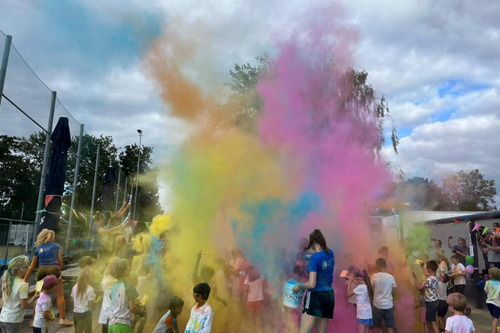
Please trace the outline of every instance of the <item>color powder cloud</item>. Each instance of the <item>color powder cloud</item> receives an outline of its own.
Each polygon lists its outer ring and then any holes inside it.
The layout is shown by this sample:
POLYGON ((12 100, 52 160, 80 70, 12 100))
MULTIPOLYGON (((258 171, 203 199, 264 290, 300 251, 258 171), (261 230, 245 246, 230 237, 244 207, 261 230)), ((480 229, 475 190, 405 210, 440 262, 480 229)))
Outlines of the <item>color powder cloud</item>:
MULTIPOLYGON (((179 18, 173 18, 163 37, 158 39, 147 55, 148 70, 171 114, 184 119, 193 125, 193 133, 173 159, 163 169, 163 176, 171 185, 174 196, 170 218, 156 218, 152 225, 156 233, 171 228, 176 231, 168 235, 168 253, 162 278, 174 294, 181 296, 190 304, 194 265, 198 254, 201 250, 201 264, 221 271, 220 259, 229 260, 230 249, 241 248, 249 262, 260 270, 269 285, 269 300, 266 304, 266 315, 275 326, 267 329, 274 331, 286 322, 286 312, 280 304, 281 284, 290 276, 301 239, 317 228, 322 230, 336 255, 337 267, 343 268, 360 262, 349 262, 347 258, 366 258, 372 262, 376 257, 375 249, 390 242, 393 263, 404 268, 405 258, 393 254, 401 252, 395 236, 387 232, 373 233, 370 212, 390 184, 391 177, 384 163, 377 155, 377 122, 372 103, 363 103, 352 80, 352 50, 358 38, 356 31, 346 24, 337 7, 309 9, 316 15, 309 15, 285 38, 279 38, 273 48, 278 51, 269 64, 269 71, 260 77, 256 88, 263 105, 256 119, 257 132, 245 130, 233 120, 238 108, 227 103, 228 90, 215 79, 210 87, 205 86, 208 73, 216 73, 207 62, 202 82, 197 81, 199 67, 189 65, 207 44, 196 41, 207 34, 202 21, 185 23, 179 18), (162 228, 162 220, 168 220, 169 228, 162 228)), ((336 302, 335 318, 329 326, 329 332, 356 330, 353 309, 345 300, 345 282, 335 280, 336 302)), ((245 315, 234 306, 226 308, 212 300, 217 314, 213 332, 235 331, 245 315)), ((402 291, 396 304, 407 310, 413 295, 403 283, 398 285, 402 291)), ((411 331, 414 323, 413 316, 399 313, 398 325, 404 331, 411 331)), ((405 281, 410 273, 398 268, 398 281, 405 281)), ((217 36, 209 36, 212 42, 217 43, 217 36)), ((216 287, 222 294, 223 284, 216 287)))

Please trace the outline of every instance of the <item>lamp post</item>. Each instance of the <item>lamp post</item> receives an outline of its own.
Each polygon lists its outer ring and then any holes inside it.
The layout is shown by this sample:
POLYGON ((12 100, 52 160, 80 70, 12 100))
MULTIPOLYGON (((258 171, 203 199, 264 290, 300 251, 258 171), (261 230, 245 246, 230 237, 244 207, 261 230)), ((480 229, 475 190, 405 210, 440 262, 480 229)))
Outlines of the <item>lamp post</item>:
POLYGON ((136 219, 136 213, 138 194, 138 184, 139 180, 138 180, 140 168, 141 148, 141 142, 143 133, 141 129, 137 129, 137 131, 139 135, 139 144, 138 159, 137 163, 136 182, 136 186, 134 202, 133 221, 134 220, 136 219))

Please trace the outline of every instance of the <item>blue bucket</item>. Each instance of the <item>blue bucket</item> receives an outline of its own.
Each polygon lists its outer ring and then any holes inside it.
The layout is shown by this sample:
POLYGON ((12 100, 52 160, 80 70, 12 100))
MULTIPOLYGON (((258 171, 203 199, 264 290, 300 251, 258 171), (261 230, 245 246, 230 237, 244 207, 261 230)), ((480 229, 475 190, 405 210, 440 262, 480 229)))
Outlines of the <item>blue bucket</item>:
POLYGON ((297 283, 296 281, 291 280, 284 282, 283 291, 283 305, 290 308, 294 308, 295 309, 300 307, 304 290, 301 290, 297 293, 293 293, 293 289, 297 283))

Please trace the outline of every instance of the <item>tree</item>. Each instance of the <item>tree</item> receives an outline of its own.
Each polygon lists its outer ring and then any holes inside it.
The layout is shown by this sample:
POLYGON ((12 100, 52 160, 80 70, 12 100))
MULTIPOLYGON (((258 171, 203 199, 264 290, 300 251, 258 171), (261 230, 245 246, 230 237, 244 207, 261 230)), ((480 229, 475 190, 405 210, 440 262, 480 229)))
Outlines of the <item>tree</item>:
POLYGON ((397 197, 410 204, 411 209, 416 210, 446 210, 447 208, 446 202, 443 191, 434 180, 430 180, 426 178, 418 177, 414 177, 410 179, 403 180, 397 185, 396 192, 397 197))
POLYGON ((477 168, 467 173, 461 171, 443 181, 443 191, 448 202, 449 207, 453 210, 472 211, 486 211, 496 209, 496 206, 493 206, 494 201, 494 197, 497 193, 495 185, 495 180, 486 180, 477 168))
MULTIPOLYGON (((233 115, 235 124, 241 128, 248 131, 254 132, 257 128, 256 121, 262 106, 262 101, 255 89, 259 79, 273 68, 274 64, 267 55, 256 57, 256 65, 252 65, 248 63, 242 65, 234 64, 234 70, 230 70, 231 82, 227 84, 233 92, 228 104, 224 107, 231 112, 237 111, 233 115)), ((385 143, 384 130, 386 120, 391 121, 391 140, 393 149, 397 154, 397 149, 399 142, 395 125, 390 115, 390 111, 385 97, 378 98, 375 91, 371 85, 367 84, 368 73, 365 71, 357 71, 353 69, 349 69, 343 73, 342 82, 338 86, 343 88, 337 92, 343 101, 345 112, 352 112, 355 110, 369 114, 374 113, 377 119, 378 140, 374 148, 377 157, 385 143)), ((328 73, 335 65, 334 61, 324 66, 325 73, 328 73)), ((362 121, 363 115, 356 118, 362 121)))

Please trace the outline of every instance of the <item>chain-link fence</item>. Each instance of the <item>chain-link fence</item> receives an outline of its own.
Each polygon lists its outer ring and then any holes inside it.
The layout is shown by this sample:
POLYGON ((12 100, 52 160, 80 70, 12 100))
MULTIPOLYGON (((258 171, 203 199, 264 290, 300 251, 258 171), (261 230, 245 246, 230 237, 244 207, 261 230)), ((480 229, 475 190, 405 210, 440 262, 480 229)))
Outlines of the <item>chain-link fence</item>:
MULTIPOLYGON (((0 246, 4 247, 3 265, 14 255, 31 250, 37 230, 43 227, 50 214, 60 214, 57 231, 57 241, 63 246, 65 255, 89 250, 91 246, 90 239, 91 216, 98 207, 93 205, 101 195, 104 174, 96 171, 96 160, 99 164, 99 148, 90 135, 84 130, 84 126, 69 112, 55 93, 36 74, 15 47, 11 37, 0 31, 0 121, 0 168, 0 207, 0 246), (67 118, 71 141, 69 150, 63 191, 62 195, 55 195, 60 201, 60 212, 51 212, 48 208, 53 197, 44 193, 49 164, 51 143, 49 138, 61 118, 67 118), (30 221, 23 221, 22 215, 30 221), (90 206, 82 202, 91 202, 90 206), (18 175, 25 174, 25 178, 18 175)), ((109 161, 115 165, 117 161, 109 161)))

